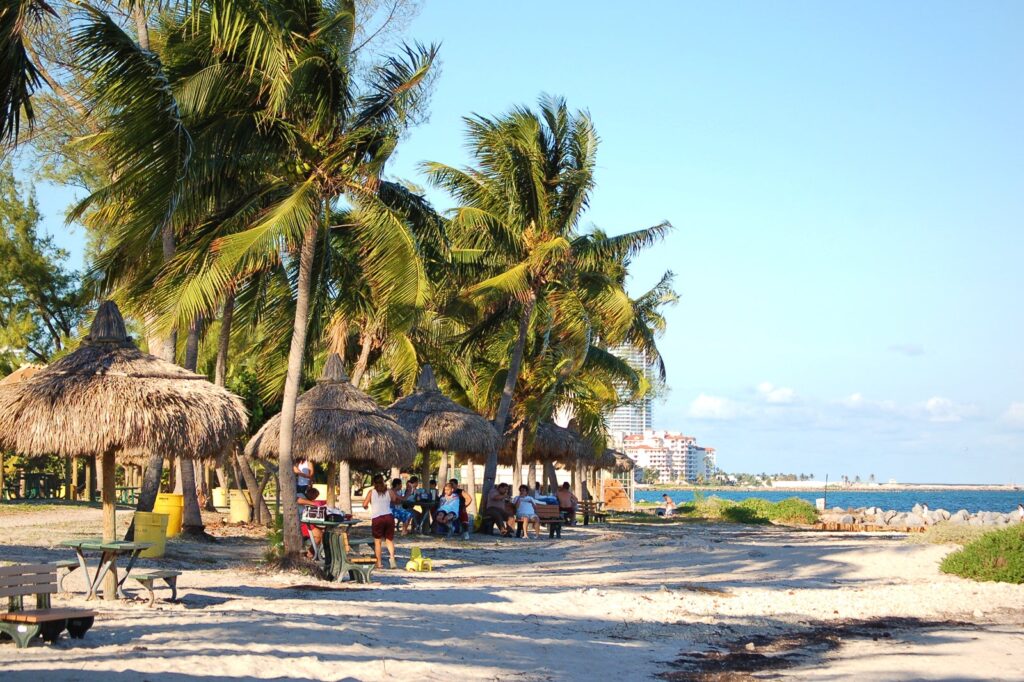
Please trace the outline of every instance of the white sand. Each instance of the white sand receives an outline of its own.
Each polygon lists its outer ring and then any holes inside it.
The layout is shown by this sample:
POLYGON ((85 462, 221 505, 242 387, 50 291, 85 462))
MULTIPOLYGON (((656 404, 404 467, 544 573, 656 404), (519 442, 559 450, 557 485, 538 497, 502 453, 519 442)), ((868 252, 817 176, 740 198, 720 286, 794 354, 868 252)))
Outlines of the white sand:
MULTIPOLYGON (((168 556, 149 565, 184 567, 179 604, 94 603, 103 613, 85 639, 16 651, 11 643, 0 644, 0 676, 5 680, 38 679, 42 670, 61 680, 174 680, 192 676, 225 678, 390 679, 633 680, 674 672, 678 679, 755 679, 744 677, 689 677, 699 671, 690 655, 732 651, 778 655, 787 639, 798 638, 796 667, 753 674, 813 679, 1024 679, 1024 586, 970 582, 938 573, 938 561, 951 547, 906 544, 900 537, 836 535, 731 525, 686 524, 669 526, 620 525, 567 529, 562 540, 529 541, 476 538, 467 543, 401 539, 400 558, 416 543, 434 560, 435 572, 377 571, 374 586, 323 583, 298 575, 260 572, 255 563, 265 545, 234 530, 216 545, 172 542, 168 556), (871 630, 849 621, 897 617, 937 623, 883 623, 871 630), (821 623, 833 625, 831 645, 816 645, 821 623)), ((99 511, 59 511, 0 516, 0 561, 35 561, 69 557, 69 551, 48 547, 59 540, 98 529, 99 511)), ((86 606, 81 596, 58 600, 58 605, 86 606)))

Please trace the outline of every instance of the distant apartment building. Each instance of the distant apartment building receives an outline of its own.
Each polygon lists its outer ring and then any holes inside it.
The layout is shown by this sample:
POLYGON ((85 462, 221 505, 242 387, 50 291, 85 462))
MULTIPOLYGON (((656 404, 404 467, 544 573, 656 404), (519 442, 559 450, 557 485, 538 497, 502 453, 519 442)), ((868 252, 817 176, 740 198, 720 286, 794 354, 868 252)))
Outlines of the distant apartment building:
MULTIPOLYGON (((652 428, 652 402, 649 397, 620 406, 612 411, 607 418, 608 431, 614 438, 629 434, 641 434, 652 428)), ((650 359, 644 351, 627 344, 622 344, 608 349, 610 353, 624 360, 635 370, 647 379, 653 381, 653 373, 650 359)), ((628 392, 625 386, 618 388, 620 399, 628 399, 628 392)))
POLYGON ((662 431, 654 431, 649 429, 639 434, 628 434, 616 439, 616 444, 626 454, 635 460, 638 467, 645 469, 653 468, 658 471, 660 482, 684 481, 694 482, 700 479, 706 479, 716 468, 716 454, 714 449, 698 446, 695 438, 678 432, 662 431))

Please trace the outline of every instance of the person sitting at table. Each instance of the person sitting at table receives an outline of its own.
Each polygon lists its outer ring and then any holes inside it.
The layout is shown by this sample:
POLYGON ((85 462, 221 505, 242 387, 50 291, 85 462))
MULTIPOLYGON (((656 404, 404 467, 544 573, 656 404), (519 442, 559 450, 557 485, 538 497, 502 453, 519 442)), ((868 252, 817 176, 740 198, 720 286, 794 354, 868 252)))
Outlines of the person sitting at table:
POLYGON ((460 500, 459 521, 463 531, 463 539, 469 540, 469 533, 472 526, 472 516, 469 511, 474 503, 472 496, 460 486, 458 479, 453 478, 450 481, 456 494, 458 495, 460 500))
POLYGON ((389 489, 383 475, 377 474, 373 479, 373 486, 367 493, 363 501, 363 507, 370 511, 371 521, 371 533, 374 540, 374 548, 377 568, 382 568, 382 543, 386 543, 390 558, 389 566, 393 569, 397 567, 394 544, 395 518, 392 511, 396 503, 400 506, 400 499, 393 488, 389 489))
POLYGON ((392 481, 391 490, 393 494, 392 513, 396 521, 396 525, 401 529, 401 534, 405 535, 409 533, 410 524, 413 518, 413 514, 411 510, 405 509, 403 505, 406 499, 405 495, 402 491, 403 484, 401 478, 397 478, 392 481))
POLYGON ((444 490, 439 500, 439 504, 435 516, 435 526, 439 531, 441 527, 447 527, 447 537, 450 538, 455 531, 459 516, 461 504, 460 496, 453 485, 450 482, 444 486, 444 490))
MULTIPOLYGON (((298 492, 296 501, 298 508, 299 517, 301 522, 305 508, 313 506, 323 506, 317 499, 319 492, 315 487, 308 485, 306 488, 298 492)), ((301 524, 304 536, 308 536, 316 546, 320 546, 323 541, 323 529, 314 525, 301 524)), ((315 555, 313 548, 308 548, 306 554, 307 558, 313 559, 315 555)))
POLYGON ((535 532, 535 539, 539 539, 540 527, 540 521, 535 506, 535 500, 529 493, 529 487, 524 484, 519 487, 519 495, 512 500, 512 503, 515 508, 517 520, 523 524, 523 537, 529 539, 529 526, 533 525, 535 532))
POLYGON ((574 494, 572 493, 569 482, 564 482, 562 486, 556 491, 560 514, 568 520, 570 524, 574 525, 576 521, 576 513, 578 505, 578 501, 574 494))
POLYGON ((509 502, 509 485, 505 482, 492 487, 488 495, 484 516, 493 519, 502 537, 507 537, 514 532, 514 509, 511 513, 508 508, 509 502))

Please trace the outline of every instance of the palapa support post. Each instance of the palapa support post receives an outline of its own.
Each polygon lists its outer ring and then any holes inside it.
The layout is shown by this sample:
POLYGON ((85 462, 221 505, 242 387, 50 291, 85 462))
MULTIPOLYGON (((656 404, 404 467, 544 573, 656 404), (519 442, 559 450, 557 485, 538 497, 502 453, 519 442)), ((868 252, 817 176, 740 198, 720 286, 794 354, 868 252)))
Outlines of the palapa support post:
POLYGON ((473 458, 466 458, 466 467, 467 471, 466 476, 466 492, 469 493, 471 501, 469 505, 470 511, 475 511, 477 486, 476 483, 476 479, 475 464, 473 458))
MULTIPOLYGON (((115 466, 114 451, 109 449, 102 454, 102 467, 103 541, 107 543, 116 541, 116 507, 115 484, 115 466)), ((115 571, 109 571, 104 578, 103 590, 105 601, 114 601, 117 597, 117 579, 115 571)))
POLYGON ((553 494, 558 487, 559 483, 558 484, 557 472, 553 462, 549 461, 545 461, 543 465, 545 475, 546 483, 548 490, 548 494, 553 494))
POLYGON ((339 502, 339 508, 347 513, 352 514, 351 468, 348 461, 339 461, 338 466, 339 502))
POLYGON ((337 501, 336 491, 337 487, 337 464, 332 462, 327 464, 326 471, 327 488, 326 503, 328 507, 337 507, 337 501))
POLYGON ((537 464, 536 459, 530 462, 528 469, 528 485, 531 491, 531 492, 536 489, 537 481, 537 464))
POLYGON ((446 452, 442 452, 439 464, 437 482, 438 480, 439 489, 443 490, 444 485, 449 478, 449 454, 446 452))
MULTIPOLYGON (((392 481, 401 477, 401 471, 400 467, 390 467, 390 479, 392 481)), ((390 485, 390 480, 389 482, 390 485)))

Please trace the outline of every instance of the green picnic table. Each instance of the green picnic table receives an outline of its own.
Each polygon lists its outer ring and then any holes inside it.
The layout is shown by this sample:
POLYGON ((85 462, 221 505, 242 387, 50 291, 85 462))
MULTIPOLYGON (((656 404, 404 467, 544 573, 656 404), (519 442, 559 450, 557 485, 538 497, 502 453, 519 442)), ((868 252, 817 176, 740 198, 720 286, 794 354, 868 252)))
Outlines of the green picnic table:
POLYGON ((351 545, 372 545, 374 540, 364 540, 350 541, 348 535, 350 528, 360 522, 356 520, 336 522, 308 520, 303 523, 321 528, 324 533, 324 541, 319 546, 310 538, 314 546, 315 558, 318 560, 322 558, 324 562, 324 569, 330 580, 341 582, 346 573, 356 582, 370 583, 370 574, 375 567, 376 558, 352 556, 351 545))
POLYGON ((130 573, 140 553, 151 547, 152 543, 140 542, 118 541, 105 543, 100 539, 93 539, 68 540, 58 543, 62 546, 72 548, 76 553, 78 561, 78 566, 83 572, 87 589, 87 600, 94 599, 97 591, 107 573, 112 571, 115 577, 117 596, 121 598, 128 598, 122 588, 130 573), (90 580, 88 567, 85 556, 85 552, 101 552, 100 559, 94 575, 90 580), (129 560, 119 580, 117 571, 117 558, 123 555, 131 555, 129 560))

